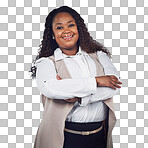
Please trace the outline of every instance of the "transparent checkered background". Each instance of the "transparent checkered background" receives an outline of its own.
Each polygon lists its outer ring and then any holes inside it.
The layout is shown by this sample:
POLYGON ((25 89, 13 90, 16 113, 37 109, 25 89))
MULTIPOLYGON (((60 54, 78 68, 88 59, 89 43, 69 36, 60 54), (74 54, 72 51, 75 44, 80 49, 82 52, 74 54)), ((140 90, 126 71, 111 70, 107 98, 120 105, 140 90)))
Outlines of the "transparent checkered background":
POLYGON ((148 0, 69 0, 0 0, 0 148, 32 148, 37 130, 42 117, 43 108, 40 98, 40 94, 37 89, 35 80, 31 80, 29 72, 32 61, 35 57, 43 34, 45 19, 49 12, 56 7, 67 5, 78 11, 84 19, 90 33, 96 40, 104 44, 112 52, 113 58, 113 62, 120 74, 123 84, 119 94, 114 97, 115 107, 117 119, 117 124, 113 131, 114 148, 148 148, 148 0))

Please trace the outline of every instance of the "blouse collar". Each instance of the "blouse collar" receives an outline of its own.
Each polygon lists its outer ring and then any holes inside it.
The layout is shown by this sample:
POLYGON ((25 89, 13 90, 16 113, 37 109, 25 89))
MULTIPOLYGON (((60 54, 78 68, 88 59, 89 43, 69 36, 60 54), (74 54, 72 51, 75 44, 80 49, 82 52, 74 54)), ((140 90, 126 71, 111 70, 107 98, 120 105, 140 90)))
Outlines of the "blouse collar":
POLYGON ((76 55, 74 55, 70 56, 63 53, 60 48, 58 48, 54 51, 55 61, 61 60, 66 58, 69 57, 75 57, 73 56, 79 55, 88 56, 87 52, 83 51, 80 46, 79 49, 77 53, 76 54, 76 55))

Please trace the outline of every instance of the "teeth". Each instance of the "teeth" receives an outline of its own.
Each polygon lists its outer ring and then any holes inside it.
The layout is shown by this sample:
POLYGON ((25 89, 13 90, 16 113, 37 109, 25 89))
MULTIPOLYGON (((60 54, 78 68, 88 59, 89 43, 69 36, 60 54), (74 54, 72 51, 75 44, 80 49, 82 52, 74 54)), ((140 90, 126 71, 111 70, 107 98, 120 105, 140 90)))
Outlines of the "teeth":
POLYGON ((65 39, 73 37, 72 36, 72 35, 68 37, 67 36, 63 38, 65 39))

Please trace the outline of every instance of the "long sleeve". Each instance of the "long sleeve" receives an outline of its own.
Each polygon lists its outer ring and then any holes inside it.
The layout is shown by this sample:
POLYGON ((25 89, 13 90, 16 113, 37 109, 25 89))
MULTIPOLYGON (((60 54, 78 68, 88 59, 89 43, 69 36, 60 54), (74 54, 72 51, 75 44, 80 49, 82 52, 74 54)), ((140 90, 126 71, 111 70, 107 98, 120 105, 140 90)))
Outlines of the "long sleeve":
POLYGON ((77 97, 83 97, 87 96, 96 92, 96 81, 94 77, 82 78, 75 79, 77 78, 58 80, 56 78, 56 72, 55 67, 53 63, 50 59, 46 58, 40 58, 40 59, 36 61, 37 70, 36 73, 36 82, 38 90, 44 95, 49 98, 56 99, 67 99, 77 97))
MULTIPOLYGON (((90 103, 96 102, 101 100, 105 100, 112 97, 118 93, 119 92, 119 88, 118 88, 115 90, 109 87, 97 87, 96 92, 95 94, 87 96, 82 98, 80 106, 85 106, 90 103)), ((97 54, 100 62, 104 69, 105 75, 113 75, 117 77, 119 80, 119 74, 116 69, 115 67, 108 56, 103 52, 102 51, 98 51, 97 54)))

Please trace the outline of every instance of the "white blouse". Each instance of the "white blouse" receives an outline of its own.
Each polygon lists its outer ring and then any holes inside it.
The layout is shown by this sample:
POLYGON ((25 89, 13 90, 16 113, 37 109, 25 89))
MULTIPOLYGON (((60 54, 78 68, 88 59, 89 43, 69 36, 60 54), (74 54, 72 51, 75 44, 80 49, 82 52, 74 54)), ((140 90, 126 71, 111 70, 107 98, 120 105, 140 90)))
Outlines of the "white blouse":
MULTIPOLYGON (((79 50, 76 55, 72 56, 65 55, 60 49, 61 48, 57 48, 54 52, 55 60, 58 60, 63 59, 71 76, 71 79, 67 79, 57 80, 56 77, 56 70, 53 61, 48 58, 43 57, 37 60, 36 63, 37 70, 36 73, 36 82, 38 90, 45 96, 49 98, 56 99, 68 99, 76 97, 82 97, 81 104, 77 103, 76 101, 73 108, 68 115, 66 120, 68 121, 77 122, 96 122, 103 121, 106 117, 107 111, 107 107, 103 102, 102 100, 105 100, 112 97, 116 94, 117 94, 119 90, 118 88, 115 90, 111 88, 107 87, 97 87, 96 80, 95 81, 96 71, 96 66, 94 62, 90 56, 84 51, 82 51, 80 47, 79 50)), ((118 78, 119 78, 119 74, 109 58, 104 52, 98 50, 97 54, 100 62, 104 69, 105 75, 114 75, 118 78)))

